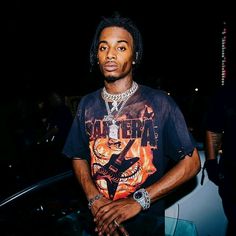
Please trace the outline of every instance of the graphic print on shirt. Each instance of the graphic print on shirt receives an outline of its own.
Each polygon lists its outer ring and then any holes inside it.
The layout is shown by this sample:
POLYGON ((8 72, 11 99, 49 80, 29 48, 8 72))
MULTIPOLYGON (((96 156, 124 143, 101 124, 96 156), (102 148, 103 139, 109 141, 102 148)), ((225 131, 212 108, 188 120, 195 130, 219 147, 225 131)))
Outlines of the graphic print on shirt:
POLYGON ((149 176, 157 171, 153 163, 153 149, 157 149, 157 127, 154 126, 154 113, 152 108, 146 105, 141 111, 136 113, 139 117, 130 119, 125 115, 121 116, 116 120, 116 124, 119 128, 118 138, 114 139, 108 137, 110 123, 107 121, 101 120, 89 121, 85 123, 90 137, 91 163, 92 175, 101 193, 108 198, 113 199, 117 199, 126 197, 130 193, 134 192, 149 176))
MULTIPOLYGON (((134 143, 135 139, 130 139, 128 143, 122 151, 118 154, 112 154, 108 163, 103 166, 100 167, 94 175, 93 178, 97 180, 104 179, 105 179, 107 184, 108 192, 110 198, 113 199, 114 196, 117 189, 118 185, 119 182, 122 177, 122 174, 126 171, 140 159, 138 157, 134 157, 127 159, 125 159, 126 154, 132 145, 134 143)), ((98 163, 94 165, 96 165, 100 166, 98 163)))

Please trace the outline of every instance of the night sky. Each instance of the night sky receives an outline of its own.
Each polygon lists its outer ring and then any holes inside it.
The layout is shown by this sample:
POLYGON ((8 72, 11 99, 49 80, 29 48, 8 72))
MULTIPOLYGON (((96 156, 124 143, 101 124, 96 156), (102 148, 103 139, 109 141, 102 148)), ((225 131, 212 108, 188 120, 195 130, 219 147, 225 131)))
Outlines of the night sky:
POLYGON ((125 16, 131 17, 135 22, 143 35, 144 49, 144 55, 142 64, 137 73, 137 81, 156 87, 161 84, 164 88, 182 90, 192 91, 196 86, 206 91, 217 84, 220 78, 220 59, 222 23, 226 19, 232 20, 228 6, 224 5, 209 7, 203 5, 183 5, 166 3, 163 7, 159 3, 151 4, 146 1, 142 4, 137 2, 120 1, 89 3, 85 6, 77 2, 25 1, 16 0, 9 5, 8 12, 7 55, 7 77, 6 82, 12 90, 18 92, 27 89, 39 89, 56 88, 69 95, 81 95, 93 90, 102 84, 101 80, 89 72, 89 49, 93 34, 101 16, 109 16, 113 11, 118 11, 125 16))

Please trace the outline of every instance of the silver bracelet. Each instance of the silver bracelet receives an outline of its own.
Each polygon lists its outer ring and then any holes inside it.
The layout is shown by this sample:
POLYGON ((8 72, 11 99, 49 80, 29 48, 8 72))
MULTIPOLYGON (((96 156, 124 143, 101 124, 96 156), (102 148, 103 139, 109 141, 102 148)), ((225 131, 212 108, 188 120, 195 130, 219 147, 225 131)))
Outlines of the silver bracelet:
POLYGON ((98 194, 93 197, 94 198, 89 199, 88 204, 88 208, 91 209, 91 208, 95 201, 96 201, 103 197, 103 195, 102 194, 98 194))
POLYGON ((141 206, 143 210, 146 210, 150 208, 151 200, 149 195, 147 191, 143 188, 140 189, 135 192, 134 191, 133 198, 134 200, 138 202, 141 206))

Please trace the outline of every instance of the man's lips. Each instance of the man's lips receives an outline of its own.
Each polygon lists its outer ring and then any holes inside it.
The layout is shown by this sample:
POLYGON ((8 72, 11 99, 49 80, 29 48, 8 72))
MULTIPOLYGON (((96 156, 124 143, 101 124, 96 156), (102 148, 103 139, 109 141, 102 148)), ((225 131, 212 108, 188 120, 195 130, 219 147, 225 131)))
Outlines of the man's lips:
POLYGON ((105 63, 103 67, 104 69, 105 70, 109 72, 114 71, 118 68, 118 65, 116 63, 112 62, 108 62, 106 63, 105 63))

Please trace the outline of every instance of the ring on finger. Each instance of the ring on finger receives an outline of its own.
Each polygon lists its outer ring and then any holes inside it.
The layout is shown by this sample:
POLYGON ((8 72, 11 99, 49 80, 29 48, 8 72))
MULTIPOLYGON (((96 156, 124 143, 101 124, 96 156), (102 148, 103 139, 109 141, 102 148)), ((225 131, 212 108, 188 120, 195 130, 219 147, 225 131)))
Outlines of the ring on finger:
POLYGON ((120 224, 115 220, 113 221, 116 226, 119 227, 120 227, 120 224))

